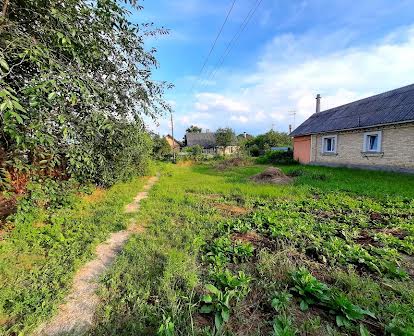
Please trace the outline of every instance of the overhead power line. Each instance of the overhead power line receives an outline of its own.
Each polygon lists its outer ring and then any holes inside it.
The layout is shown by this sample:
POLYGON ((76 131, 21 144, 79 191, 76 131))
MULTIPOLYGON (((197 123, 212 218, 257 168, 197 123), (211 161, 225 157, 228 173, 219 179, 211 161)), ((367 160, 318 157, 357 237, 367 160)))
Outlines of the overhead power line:
POLYGON ((233 0, 231 6, 228 11, 225 19, 222 25, 221 26, 219 31, 213 42, 208 54, 205 59, 198 75, 198 79, 194 81, 190 91, 192 91, 199 80, 208 62, 210 57, 223 30, 233 9, 236 2, 236 0, 233 0))
POLYGON ((233 37, 227 45, 226 48, 222 54, 220 58, 211 72, 207 79, 207 81, 213 78, 216 74, 219 68, 224 62, 226 58, 230 53, 232 49, 244 31, 263 0, 256 0, 255 4, 253 6, 247 14, 236 33, 235 33, 233 37))

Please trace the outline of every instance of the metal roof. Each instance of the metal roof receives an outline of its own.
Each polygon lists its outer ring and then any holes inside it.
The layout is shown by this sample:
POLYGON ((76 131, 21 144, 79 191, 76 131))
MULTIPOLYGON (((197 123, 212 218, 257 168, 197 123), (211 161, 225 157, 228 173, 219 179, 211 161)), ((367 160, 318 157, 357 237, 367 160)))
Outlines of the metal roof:
POLYGON ((293 136, 297 136, 345 130, 372 127, 382 125, 410 122, 414 121, 414 83, 407 86, 376 95, 314 114, 304 122, 289 135, 293 136))

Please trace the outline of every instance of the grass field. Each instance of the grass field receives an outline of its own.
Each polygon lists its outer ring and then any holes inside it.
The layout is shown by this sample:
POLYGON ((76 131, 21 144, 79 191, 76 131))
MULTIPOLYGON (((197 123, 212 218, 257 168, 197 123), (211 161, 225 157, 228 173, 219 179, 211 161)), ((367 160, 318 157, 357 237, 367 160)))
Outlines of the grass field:
POLYGON ((252 166, 219 171, 208 165, 182 166, 163 166, 161 178, 135 218, 147 227, 145 234, 134 236, 128 243, 110 271, 103 278, 100 293, 102 303, 97 314, 96 327, 90 331, 91 335, 368 335, 414 335, 414 176, 386 173, 315 167, 283 167, 284 171, 296 177, 291 185, 257 185, 250 182, 248 177, 263 170, 264 166, 252 166))
POLYGON ((41 322, 49 318, 63 299, 71 285, 74 273, 84 263, 93 256, 94 246, 108 237, 110 233, 125 228, 129 215, 124 214, 124 205, 129 203, 145 183, 146 178, 138 177, 127 183, 119 183, 107 190, 101 189, 92 189, 85 193, 74 193, 69 185, 68 190, 57 184, 35 186, 36 190, 32 190, 32 200, 21 200, 18 212, 10 221, 14 227, 4 232, 0 244, 0 335, 26 335, 41 322), (45 194, 44 189, 57 187, 54 193, 45 194))

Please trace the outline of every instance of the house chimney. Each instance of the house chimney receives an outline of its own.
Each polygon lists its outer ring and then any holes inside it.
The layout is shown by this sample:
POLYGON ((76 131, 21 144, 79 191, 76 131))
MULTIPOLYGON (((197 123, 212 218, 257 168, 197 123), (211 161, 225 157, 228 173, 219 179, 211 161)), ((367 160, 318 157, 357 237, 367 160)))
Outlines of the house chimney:
POLYGON ((319 113, 320 111, 320 105, 321 95, 319 94, 317 94, 316 99, 316 113, 319 113))
POLYGON ((292 131, 292 126, 293 125, 289 124, 289 135, 292 131))

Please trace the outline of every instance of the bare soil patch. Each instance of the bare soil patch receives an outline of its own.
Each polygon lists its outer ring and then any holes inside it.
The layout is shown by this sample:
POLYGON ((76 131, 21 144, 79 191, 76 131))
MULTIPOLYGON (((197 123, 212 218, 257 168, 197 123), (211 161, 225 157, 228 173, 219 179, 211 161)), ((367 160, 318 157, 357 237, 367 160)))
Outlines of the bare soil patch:
MULTIPOLYGON (((126 230, 113 233, 105 242, 97 246, 96 251, 96 258, 83 266, 75 275, 72 288, 65 302, 59 308, 57 315, 48 322, 38 328, 34 335, 39 336, 54 336, 72 334, 83 334, 93 323, 94 314, 99 302, 99 298, 96 292, 99 286, 98 279, 109 267, 132 233, 142 233, 145 228, 132 221, 130 225, 126 230)), ((148 196, 148 191, 157 181, 159 177, 151 177, 141 192, 137 194, 132 203, 125 207, 125 212, 130 213, 138 210, 140 201, 148 196)))
POLYGON ((407 272, 411 278, 414 278, 414 256, 406 255, 404 255, 403 258, 403 265, 407 271, 407 272))
POLYGON ((15 212, 17 203, 16 198, 12 197, 10 198, 6 198, 1 195, 0 196, 0 221, 9 215, 15 212))
POLYGON ((223 195, 217 194, 209 194, 205 195, 202 195, 200 196, 206 199, 213 200, 217 200, 223 197, 221 196, 223 195))
POLYGON ((409 235, 409 233, 400 228, 379 228, 374 230, 377 231, 375 232, 391 235, 397 238, 402 239, 403 239, 409 235))
POLYGON ((377 246, 377 247, 381 246, 380 242, 376 241, 369 231, 365 230, 362 230, 359 235, 355 240, 355 242, 361 245, 368 245, 377 246))
POLYGON ((215 208, 221 211, 225 214, 229 214, 233 216, 238 216, 243 215, 249 212, 249 209, 244 208, 239 206, 233 205, 231 205, 220 203, 214 205, 215 208))
POLYGON ((275 167, 270 167, 263 171, 263 172, 253 176, 249 179, 257 183, 261 183, 278 184, 282 185, 290 183, 292 180, 292 178, 287 176, 279 169, 275 167))
POLYGON ((251 232, 241 233, 233 233, 231 236, 231 240, 234 241, 239 241, 247 243, 247 242, 257 247, 266 247, 272 250, 276 248, 275 244, 270 240, 268 238, 261 235, 253 231, 249 231, 251 232))

